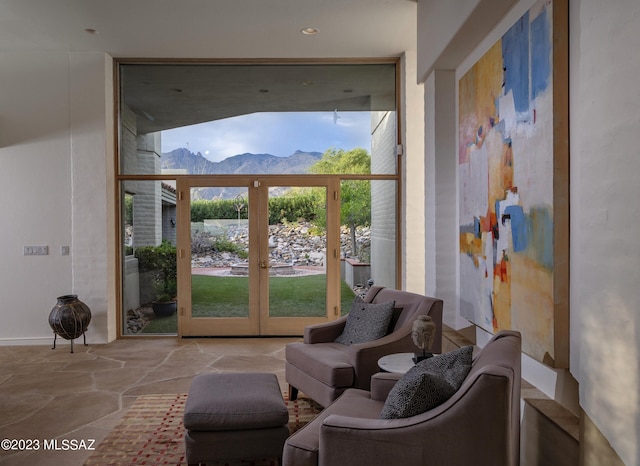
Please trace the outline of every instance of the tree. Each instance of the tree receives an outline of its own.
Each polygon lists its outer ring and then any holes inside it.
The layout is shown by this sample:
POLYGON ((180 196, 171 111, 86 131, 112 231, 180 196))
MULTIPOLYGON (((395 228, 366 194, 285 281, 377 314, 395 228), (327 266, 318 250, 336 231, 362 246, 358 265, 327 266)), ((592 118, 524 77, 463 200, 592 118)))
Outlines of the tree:
MULTIPOLYGON (((370 224, 371 218, 371 193, 369 180, 342 180, 341 185, 341 224, 349 226, 353 251, 353 255, 357 255, 356 236, 356 227, 370 224)), ((349 151, 330 149, 325 152, 320 160, 310 167, 310 172, 317 174, 370 174, 371 168, 371 156, 365 149, 357 148, 349 151)), ((316 218, 325 218, 322 214, 316 218)))
POLYGON ((369 153, 364 149, 360 148, 356 148, 346 152, 341 149, 337 150, 332 148, 326 151, 320 160, 310 167, 310 172, 317 174, 370 174, 371 168, 371 158, 369 153))

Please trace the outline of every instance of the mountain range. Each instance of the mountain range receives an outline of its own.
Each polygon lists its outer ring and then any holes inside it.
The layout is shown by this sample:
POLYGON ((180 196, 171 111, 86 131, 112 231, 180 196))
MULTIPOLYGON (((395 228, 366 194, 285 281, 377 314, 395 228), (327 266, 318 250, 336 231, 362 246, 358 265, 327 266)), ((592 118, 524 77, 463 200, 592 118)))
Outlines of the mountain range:
POLYGON ((322 154, 318 152, 305 152, 299 150, 287 157, 280 157, 269 154, 259 154, 245 153, 229 157, 219 162, 212 162, 199 153, 195 154, 184 148, 180 148, 167 153, 162 153, 161 169, 186 169, 188 174, 302 174, 307 173, 310 166, 320 160, 322 154))
MULTIPOLYGON (((259 154, 245 153, 229 157, 219 162, 210 161, 200 153, 195 154, 184 147, 162 154, 161 163, 161 168, 169 170, 186 170, 186 174, 210 174, 214 175, 223 174, 307 174, 310 167, 322 158, 322 152, 305 152, 299 150, 287 157, 280 157, 269 154, 259 154)), ((195 199, 232 199, 240 193, 246 192, 246 188, 222 187, 218 188, 197 188, 191 196, 195 199)))

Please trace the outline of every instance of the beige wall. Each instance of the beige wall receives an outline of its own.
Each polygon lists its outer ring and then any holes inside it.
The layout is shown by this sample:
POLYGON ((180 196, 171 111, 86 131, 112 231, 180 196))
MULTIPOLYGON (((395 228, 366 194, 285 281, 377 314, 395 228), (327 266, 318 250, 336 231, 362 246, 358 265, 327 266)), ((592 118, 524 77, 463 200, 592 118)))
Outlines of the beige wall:
POLYGON ((430 75, 425 84, 425 175, 426 197, 425 205, 426 213, 426 293, 444 300, 443 319, 452 328, 459 329, 469 325, 468 321, 460 317, 457 293, 458 247, 457 233, 452 235, 452 231, 457 231, 457 201, 456 172, 457 168, 455 152, 456 148, 455 73, 450 70, 436 70, 430 75))
POLYGON ((424 178, 425 169, 424 146, 424 113, 423 109, 424 91, 424 85, 416 83, 417 61, 416 52, 405 52, 401 62, 402 73, 405 77, 401 89, 401 109, 400 122, 403 148, 402 163, 402 207, 401 214, 403 222, 401 234, 402 238, 403 278, 402 289, 418 293, 425 293, 425 194, 426 186, 424 178))
MULTIPOLYGON (((571 371, 580 383, 580 403, 587 415, 627 465, 640 465, 640 363, 640 267, 640 251, 637 240, 640 223, 640 184, 637 179, 640 168, 637 139, 640 122, 640 93, 637 85, 640 63, 637 47, 640 42, 640 30, 633 18, 640 18, 640 3, 634 0, 621 0, 611 4, 594 0, 572 0, 569 7, 572 14, 570 27, 571 121, 571 371)), ((602 464, 587 456, 584 464, 602 464)))
POLYGON ((86 336, 90 342, 104 342, 115 336, 115 317, 108 316, 110 288, 114 287, 108 271, 113 265, 108 258, 110 245, 108 235, 113 231, 106 212, 112 200, 107 194, 110 188, 112 142, 106 135, 111 133, 112 121, 110 100, 107 91, 111 85, 110 61, 101 53, 6 53, 0 53, 0 80, 7 91, 0 93, 0 162, 3 176, 3 190, 11 195, 4 204, 0 244, 0 294, 6 304, 0 334, 0 342, 7 344, 51 343, 53 334, 48 324, 48 315, 58 296, 74 293, 91 308, 93 319, 86 336), (42 245, 50 247, 48 256, 23 256, 25 245, 42 245), (70 246, 70 255, 61 255, 61 246, 70 246))

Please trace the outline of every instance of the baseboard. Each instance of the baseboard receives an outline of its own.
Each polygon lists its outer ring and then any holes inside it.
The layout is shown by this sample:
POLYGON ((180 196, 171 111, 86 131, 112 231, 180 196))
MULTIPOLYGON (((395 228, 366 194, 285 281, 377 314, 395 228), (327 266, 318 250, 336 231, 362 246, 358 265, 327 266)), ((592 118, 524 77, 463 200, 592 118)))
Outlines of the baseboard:
POLYGON ((0 338, 0 346, 32 346, 47 345, 52 346, 54 341, 53 335, 48 337, 16 338, 0 338))

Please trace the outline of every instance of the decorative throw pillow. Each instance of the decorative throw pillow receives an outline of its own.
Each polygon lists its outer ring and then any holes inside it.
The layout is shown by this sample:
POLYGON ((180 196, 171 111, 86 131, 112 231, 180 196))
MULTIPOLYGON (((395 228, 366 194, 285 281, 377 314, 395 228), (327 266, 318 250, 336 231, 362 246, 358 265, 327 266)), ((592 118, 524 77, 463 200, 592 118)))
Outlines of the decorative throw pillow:
POLYGON ((420 414, 436 407, 448 400, 460 387, 469 373, 472 363, 472 346, 465 346, 457 350, 446 353, 421 361, 408 371, 394 386, 389 393, 379 417, 385 419, 405 418, 420 414))
POLYGON ((343 331, 334 341, 346 345, 371 341, 378 339, 386 335, 394 308, 395 302, 380 303, 376 304, 370 303, 365 303, 360 297, 356 297, 353 302, 343 331))

